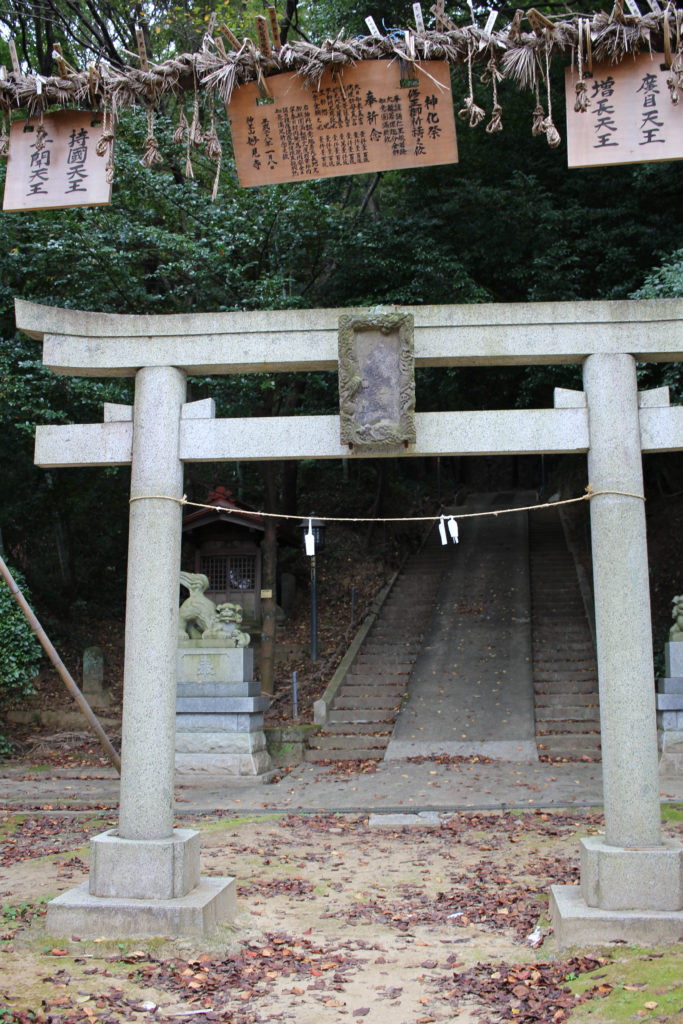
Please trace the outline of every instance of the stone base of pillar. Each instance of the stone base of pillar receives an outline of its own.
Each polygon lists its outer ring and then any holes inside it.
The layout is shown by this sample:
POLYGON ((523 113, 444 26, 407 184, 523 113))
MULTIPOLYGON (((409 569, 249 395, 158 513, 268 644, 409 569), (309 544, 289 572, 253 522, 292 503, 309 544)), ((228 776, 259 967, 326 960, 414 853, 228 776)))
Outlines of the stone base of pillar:
POLYGON ((590 946, 618 941, 648 945, 678 942, 683 934, 683 911, 609 910, 588 906, 583 899, 580 886, 551 886, 549 912, 553 926, 555 938, 560 949, 590 946))
POLYGON ((199 833, 191 829, 174 829, 169 837, 158 839, 133 839, 121 838, 114 829, 91 838, 89 890, 92 896, 169 900, 183 897, 196 888, 200 879, 200 852, 199 833))
POLYGON ((206 877, 199 880, 199 884, 183 897, 174 899, 138 899, 119 897, 103 897, 91 895, 87 881, 52 900, 47 907, 46 929, 48 934, 58 938, 76 935, 82 938, 106 937, 110 939, 191 936, 203 936, 209 934, 222 924, 228 924, 234 917, 236 910, 235 878, 206 877))
POLYGON ((581 897, 587 906, 602 910, 623 912, 654 911, 683 911, 683 845, 678 841, 663 839, 660 845, 627 848, 608 845, 600 835, 581 839, 581 897))

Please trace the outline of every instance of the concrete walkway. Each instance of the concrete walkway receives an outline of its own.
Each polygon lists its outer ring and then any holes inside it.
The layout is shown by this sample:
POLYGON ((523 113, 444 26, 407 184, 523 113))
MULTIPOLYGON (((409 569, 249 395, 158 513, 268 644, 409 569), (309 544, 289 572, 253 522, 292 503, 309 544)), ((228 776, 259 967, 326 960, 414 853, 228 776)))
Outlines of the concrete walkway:
MULTIPOLYGON (((200 780, 176 779, 176 812, 178 817, 221 811, 243 814, 283 811, 330 811, 366 813, 400 811, 439 811, 454 810, 599 806, 602 802, 601 763, 554 764, 505 761, 443 764, 434 759, 417 762, 399 761, 378 763, 376 770, 345 773, 317 764, 303 764, 274 784, 228 781, 209 775, 200 780)), ((112 769, 71 769, 28 771, 26 766, 12 764, 1 767, 0 808, 53 812, 65 810, 88 810, 116 814, 120 784, 112 769)), ((661 799, 683 803, 683 777, 660 779, 661 799)))
MULTIPOLYGON (((400 713, 385 755, 388 760, 423 754, 481 755, 512 760, 536 760, 533 681, 531 650, 528 520, 526 512, 463 521, 458 548, 444 548, 444 555, 451 563, 439 590, 433 615, 410 679, 408 702, 400 713)), ((459 512, 487 511, 534 504, 537 496, 531 492, 472 495, 459 512)))

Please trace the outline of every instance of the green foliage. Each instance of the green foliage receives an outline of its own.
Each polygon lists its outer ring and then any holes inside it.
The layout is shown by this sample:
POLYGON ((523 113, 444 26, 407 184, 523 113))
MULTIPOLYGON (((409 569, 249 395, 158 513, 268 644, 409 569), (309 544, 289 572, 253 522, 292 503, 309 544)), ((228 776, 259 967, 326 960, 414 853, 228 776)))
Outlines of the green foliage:
MULTIPOLYGON (((504 131, 494 135, 458 124, 459 164, 248 189, 238 187, 227 120, 220 109, 216 121, 223 152, 217 201, 210 200, 216 166, 203 153, 193 153, 194 179, 185 179, 185 150, 171 138, 180 113, 177 99, 155 115, 155 132, 164 163, 150 171, 140 165, 146 129, 144 110, 123 112, 117 128, 115 179, 111 206, 0 215, 0 459, 3 469, 0 527, 9 552, 19 552, 44 620, 46 611, 64 623, 88 609, 121 609, 124 595, 128 469, 65 469, 46 473, 33 466, 33 436, 36 423, 101 422, 103 402, 131 402, 132 381, 60 377, 41 366, 39 344, 15 333, 14 296, 49 304, 117 313, 183 313, 254 309, 566 300, 681 295, 683 267, 678 209, 683 173, 681 162, 567 171, 565 143, 556 152, 530 133, 534 98, 501 82, 504 131)), ((61 42, 68 61, 79 68, 99 53, 116 64, 136 50, 134 13, 118 0, 86 5, 47 0, 30 18, 11 11, 20 57, 30 69, 51 73, 53 42, 61 42)), ((419 370, 416 401, 419 411, 551 405, 553 386, 577 387, 577 367, 419 370)), ((335 412, 338 402, 336 374, 265 374, 192 379, 191 398, 215 397, 220 417, 335 412)), ((154 60, 199 47, 212 10, 239 35, 253 32, 253 16, 263 9, 252 0, 211 3, 206 0, 156 0, 143 6, 148 53, 154 60)), ((300 28, 315 42, 340 31, 364 33, 366 13, 387 26, 413 23, 409 5, 360 6, 353 0, 324 0, 299 7, 300 28)), ((192 466, 185 471, 188 495, 203 501, 210 485, 222 482, 258 505, 265 491, 258 466, 192 466)), ((675 364, 649 365, 640 369, 642 387, 669 383, 675 400, 683 400, 683 374, 675 364)), ((562 132, 563 69, 553 61, 555 121, 562 132)), ((469 90, 465 70, 452 74, 455 111, 469 90)), ((475 99, 490 112, 491 90, 475 76, 475 99)), ((408 460, 396 460, 406 476, 419 470, 408 460)), ((8 63, 6 39, 0 38, 0 61, 8 63)), ((450 9, 455 20, 471 14, 450 9)))
POLYGON ((638 299, 649 299, 683 297, 683 249, 678 249, 669 256, 661 265, 648 273, 641 287, 634 292, 631 297, 638 299))
MULTIPOLYGON (((4 579, 0 579, 0 712, 34 692, 33 681, 39 669, 41 654, 41 648, 29 624, 23 614, 4 579)), ((15 570, 10 570, 17 585, 24 595, 29 600, 25 590, 25 581, 23 575, 15 570)), ((5 736, 0 731, 0 754, 8 752, 8 745, 5 736)))

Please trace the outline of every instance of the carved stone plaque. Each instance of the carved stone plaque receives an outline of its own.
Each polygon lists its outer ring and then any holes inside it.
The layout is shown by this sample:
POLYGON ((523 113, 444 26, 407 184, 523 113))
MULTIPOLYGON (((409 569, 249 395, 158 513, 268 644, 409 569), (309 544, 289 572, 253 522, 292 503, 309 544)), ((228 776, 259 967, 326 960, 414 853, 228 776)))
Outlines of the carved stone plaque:
POLYGON ((385 453, 399 450, 416 441, 414 414, 415 403, 413 318, 411 314, 391 313, 387 314, 370 314, 365 317, 342 315, 339 319, 339 377, 341 441, 351 447, 385 453))

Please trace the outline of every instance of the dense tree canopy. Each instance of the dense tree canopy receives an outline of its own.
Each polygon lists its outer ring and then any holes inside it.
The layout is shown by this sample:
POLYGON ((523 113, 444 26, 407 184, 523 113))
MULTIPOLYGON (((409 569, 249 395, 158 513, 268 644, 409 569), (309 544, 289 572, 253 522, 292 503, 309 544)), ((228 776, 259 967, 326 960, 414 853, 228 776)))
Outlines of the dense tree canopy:
MULTIPOLYGON (((103 400, 130 401, 130 383, 59 378, 41 368, 38 344, 15 334, 13 296, 64 306, 119 312, 172 312, 351 305, 497 302, 662 296, 683 293, 683 269, 679 215, 683 168, 676 162, 567 171, 565 143, 555 150, 531 134, 530 98, 507 88, 501 96, 504 130, 496 135, 458 125, 459 164, 246 190, 237 185, 226 118, 217 119, 224 153, 216 202, 210 200, 216 165, 201 152, 194 155, 194 180, 184 177, 185 151, 172 141, 181 101, 165 102, 154 124, 163 162, 150 170, 139 165, 146 125, 141 111, 125 112, 118 125, 113 196, 111 206, 24 214, 0 214, 0 325, 0 451, 5 477, 0 510, 0 526, 6 547, 27 571, 36 592, 69 602, 104 594, 113 604, 121 601, 125 555, 127 471, 64 470, 48 474, 32 467, 32 435, 35 422, 100 420, 103 400), (91 532, 95 509, 98 535, 91 532)), ((0 0, 0 20, 13 33, 25 68, 49 74, 54 43, 59 42, 68 61, 78 67, 99 56, 121 64, 135 48, 135 24, 143 24, 150 54, 158 57, 198 47, 212 9, 241 35, 262 7, 251 3, 152 3, 132 9, 117 1, 0 0)), ((474 408, 494 401, 501 406, 548 403, 552 384, 572 382, 575 371, 535 369, 492 373, 425 371, 418 378, 418 409, 474 408)), ((216 396, 220 415, 281 411, 333 411, 338 400, 332 375, 314 375, 304 387, 289 375, 256 377, 192 381, 193 396, 216 396)), ((394 3, 380 12, 358 8, 351 0, 326 0, 297 11, 297 30, 316 40, 340 30, 362 31, 366 12, 387 25, 406 22, 408 11, 394 3)), ((203 497, 210 469, 190 467, 187 486, 203 497)), ((679 368, 646 371, 654 384, 664 374, 680 395, 679 368)), ((555 111, 563 111, 562 68, 553 68, 555 111)), ((466 94, 466 76, 454 71, 454 102, 466 94)), ((490 104, 489 87, 475 82, 482 103, 490 104)), ((252 470, 248 482, 257 498, 262 485, 252 470)), ((0 60, 9 63, 6 39, 1 38, 0 60)))

